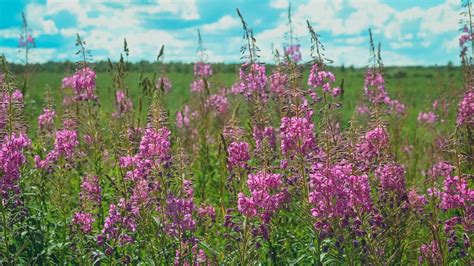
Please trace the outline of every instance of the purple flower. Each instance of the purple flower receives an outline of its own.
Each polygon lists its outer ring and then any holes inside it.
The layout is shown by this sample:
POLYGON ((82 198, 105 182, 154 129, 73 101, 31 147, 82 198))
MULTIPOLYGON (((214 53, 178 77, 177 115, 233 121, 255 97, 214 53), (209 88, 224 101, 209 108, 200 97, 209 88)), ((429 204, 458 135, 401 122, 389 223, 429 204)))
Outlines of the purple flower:
POLYGON ((178 111, 176 114, 176 124, 178 128, 185 128, 189 127, 190 123, 190 109, 188 105, 185 105, 183 109, 183 111, 178 111))
POLYGON ((187 197, 179 198, 172 195, 169 195, 166 201, 166 216, 168 221, 165 224, 165 229, 169 235, 176 237, 181 237, 188 231, 194 231, 197 223, 193 220, 192 213, 194 209, 193 197, 187 197))
POLYGON ((288 75, 278 72, 274 72, 270 77, 270 91, 275 94, 277 95, 281 95, 287 90, 288 80, 288 75))
POLYGON ((207 64, 201 61, 200 62, 196 62, 194 66, 194 73, 195 77, 207 78, 211 76, 212 74, 212 69, 210 64, 207 64))
POLYGON ((20 167, 25 163, 26 159, 23 153, 24 150, 31 145, 31 142, 25 134, 12 134, 14 135, 4 137, 3 141, 0 146, 0 193, 4 200, 8 199, 8 195, 10 191, 14 192, 19 193, 18 180, 20 176, 20 167))
POLYGON ((92 216, 92 214, 83 212, 79 212, 75 213, 72 221, 75 225, 79 226, 83 233, 87 234, 91 232, 92 230, 92 226, 95 220, 92 216))
POLYGON ((264 129, 260 129, 256 126, 253 131, 253 135, 256 145, 255 149, 258 153, 263 147, 264 142, 266 142, 270 149, 274 150, 276 147, 276 135, 275 131, 273 127, 265 127, 264 129))
POLYGON ((281 149, 284 155, 292 155, 299 154, 305 156, 309 155, 313 152, 316 147, 316 144, 314 132, 314 126, 310 119, 303 117, 283 117, 281 121, 280 131, 281 133, 281 149))
POLYGON ((384 127, 377 127, 372 130, 367 132, 360 140, 356 147, 357 152, 356 157, 361 161, 367 163, 371 163, 374 159, 382 154, 384 150, 389 147, 389 139, 387 131, 384 127))
POLYGON ((216 94, 209 96, 209 97, 206 102, 206 105, 215 111, 216 114, 222 114, 226 112, 228 108, 228 101, 226 96, 217 94, 216 94))
POLYGON ((163 92, 169 92, 171 90, 172 86, 171 82, 168 77, 164 76, 161 76, 157 81, 155 86, 157 90, 160 90, 161 88, 165 91, 163 92))
POLYGON ((53 150, 49 152, 43 161, 39 156, 35 156, 35 161, 37 169, 38 168, 44 169, 52 165, 52 163, 56 162, 61 156, 68 160, 72 160, 75 154, 75 149, 79 144, 77 137, 77 131, 67 129, 63 129, 56 132, 54 145, 53 150))
POLYGON ((405 185, 405 170, 401 165, 393 163, 388 163, 390 164, 380 165, 375 171, 375 176, 380 182, 380 186, 382 194, 385 195, 389 194, 393 195, 395 199, 400 200, 404 198, 406 194, 405 185))
POLYGON ((336 96, 340 93, 340 89, 339 88, 339 92, 334 93, 334 92, 331 87, 334 82, 335 82, 335 77, 333 73, 329 71, 320 70, 318 64, 314 64, 311 69, 307 84, 312 87, 315 88, 321 87, 324 92, 327 93, 331 93, 335 96, 336 96))
POLYGON ((253 217, 259 214, 263 223, 269 223, 272 214, 279 209, 282 208, 284 203, 287 202, 289 195, 286 189, 283 188, 281 179, 281 175, 269 173, 262 171, 255 174, 249 174, 247 182, 248 189, 250 190, 250 196, 246 197, 243 193, 238 193, 238 208, 239 212, 248 217, 253 217))
POLYGON ((45 108, 44 110, 43 108, 43 113, 39 115, 38 120, 38 124, 40 129, 43 130, 50 130, 54 124, 55 112, 53 109, 45 108))
POLYGON ((464 96, 461 102, 459 103, 457 119, 457 126, 461 126, 465 125, 469 127, 474 127, 474 91, 470 90, 470 91, 465 92, 464 96))
POLYGON ((290 45, 286 47, 285 48, 285 53, 295 62, 300 62, 302 59, 300 48, 300 45, 298 44, 293 44, 295 45, 290 45))
POLYGON ((86 67, 76 71, 74 75, 69 77, 65 77, 62 81, 62 88, 70 87, 74 90, 75 96, 75 101, 81 101, 94 100, 98 97, 94 94, 96 87, 96 74, 90 67, 86 67))
POLYGON ((247 166, 247 161, 250 160, 249 148, 249 144, 246 142, 243 141, 239 142, 233 142, 229 145, 227 149, 228 155, 228 169, 231 170, 237 167, 244 168, 248 167, 247 166))
POLYGON ((265 65, 256 63, 250 64, 252 65, 244 64, 242 65, 239 72, 240 80, 239 89, 231 89, 234 91, 240 91, 248 99, 256 97, 260 97, 261 99, 266 100, 268 96, 266 90, 267 81, 265 65))
POLYGON ((116 100, 115 105, 116 103, 116 110, 112 115, 115 117, 119 117, 131 111, 133 107, 133 104, 131 100, 126 96, 125 92, 121 90, 117 90, 115 100, 116 100))
POLYGON ((310 174, 310 184, 311 190, 309 196, 309 201, 313 207, 311 211, 313 216, 317 218, 319 222, 316 225, 318 229, 327 229, 331 226, 327 222, 328 219, 354 217, 356 213, 367 212, 371 210, 372 202, 370 196, 370 188, 367 174, 357 175, 352 173, 353 165, 345 163, 341 163, 327 167, 322 164, 315 164, 310 174))
POLYGON ((198 79, 194 81, 193 82, 191 85, 191 91, 193 92, 197 92, 199 93, 204 91, 205 87, 205 81, 202 79, 198 79))
POLYGON ((116 239, 118 240, 120 245, 122 246, 128 243, 132 243, 134 241, 132 236, 128 235, 136 231, 136 226, 135 219, 126 211, 128 208, 125 203, 125 201, 122 197, 119 202, 118 207, 114 204, 110 204, 109 213, 105 220, 103 228, 101 234, 98 238, 98 244, 102 245, 104 240, 110 240, 114 241, 116 239))
POLYGON ((81 186, 80 199, 85 203, 90 203, 95 206, 100 204, 101 202, 101 188, 99 182, 99 178, 96 176, 85 176, 83 179, 81 186))
POLYGON ((433 112, 429 112, 423 113, 425 112, 420 112, 417 119, 419 122, 424 123, 431 125, 432 125, 436 122, 437 116, 433 112))

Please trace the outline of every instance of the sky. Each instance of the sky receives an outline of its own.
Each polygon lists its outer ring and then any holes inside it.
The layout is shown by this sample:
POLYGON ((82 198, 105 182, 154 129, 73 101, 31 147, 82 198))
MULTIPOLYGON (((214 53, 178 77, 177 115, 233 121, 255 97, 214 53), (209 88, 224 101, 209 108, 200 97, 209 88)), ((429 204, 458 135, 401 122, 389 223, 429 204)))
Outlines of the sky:
MULTIPOLYGON (((32 50, 30 60, 34 62, 59 61, 77 61, 75 42, 77 32, 83 38, 95 61, 108 59, 118 60, 123 49, 123 38, 127 39, 130 51, 129 61, 155 60, 161 46, 165 44, 165 61, 194 62, 197 58, 197 30, 200 29, 208 62, 241 62, 240 48, 244 43, 242 26, 236 12, 238 7, 253 31, 260 49, 260 61, 269 63, 273 62, 272 47, 280 50, 285 42, 284 36, 288 29, 288 0, 143 0, 139 1, 57 0, 27 1, 23 0, 0 0, 0 53, 4 53, 9 61, 21 63, 22 57, 17 45, 22 23, 21 11, 25 13, 38 47, 32 50)), ((364 66, 368 65, 369 49, 368 27, 372 29, 375 41, 381 42, 382 54, 385 65, 445 65, 450 61, 458 65, 461 1, 457 0, 297 0, 291 2, 295 34, 301 46, 303 61, 310 60, 310 39, 306 25, 307 19, 319 34, 326 49, 326 56, 334 61, 334 65, 345 65, 364 66)))

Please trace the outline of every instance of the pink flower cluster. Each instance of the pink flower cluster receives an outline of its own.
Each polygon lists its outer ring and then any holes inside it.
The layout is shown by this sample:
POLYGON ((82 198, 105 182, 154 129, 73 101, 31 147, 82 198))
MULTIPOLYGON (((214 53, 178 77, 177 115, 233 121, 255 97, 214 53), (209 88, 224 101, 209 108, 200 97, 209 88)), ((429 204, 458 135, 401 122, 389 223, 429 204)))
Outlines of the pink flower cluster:
POLYGON ((420 123, 425 123, 431 125, 433 125, 436 121, 437 117, 434 113, 430 111, 431 112, 420 112, 417 119, 420 123))
POLYGON ((474 127, 474 91, 470 90, 466 92, 465 92, 464 96, 461 102, 459 103, 457 119, 457 126, 461 126, 465 125, 469 127, 474 127))
POLYGON ((13 134, 10 136, 5 136, 0 146, 0 194, 5 201, 8 197, 8 193, 13 190, 13 191, 18 193, 19 189, 18 184, 18 180, 20 176, 20 167, 25 163, 26 159, 23 153, 24 150, 32 144, 28 137, 24 134, 13 134))
POLYGON ((371 210, 372 201, 370 197, 370 188, 367 174, 357 175, 353 174, 352 170, 353 165, 345 163, 340 163, 329 167, 319 164, 314 164, 310 176, 310 184, 311 190, 309 196, 309 200, 313 207, 311 211, 313 216, 318 218, 315 227, 324 231, 329 229, 329 220, 335 218, 339 219, 353 217, 358 213, 363 213, 371 210))
POLYGON ((169 78, 165 76, 161 76, 157 81, 155 86, 157 91, 163 89, 164 92, 169 92, 171 90, 172 86, 171 82, 169 78))
POLYGON ((332 86, 335 81, 335 77, 333 73, 329 71, 327 71, 321 70, 318 64, 314 64, 311 69, 307 84, 312 87, 315 88, 321 87, 323 91, 323 92, 332 94, 335 98, 337 96, 341 93, 341 89, 338 87, 332 87, 332 86))
POLYGON ((441 199, 440 208, 445 210, 450 209, 463 209, 467 211, 466 215, 474 215, 474 189, 470 189, 467 178, 456 176, 446 175, 443 184, 443 189, 441 193, 441 199))
POLYGON ((185 105, 183 109, 183 111, 178 111, 176 114, 176 124, 178 128, 185 128, 189 127, 190 123, 190 109, 188 105, 185 105))
POLYGON ((133 156, 120 157, 120 165, 122 168, 133 167, 134 169, 127 172, 125 177, 128 179, 137 181, 141 179, 145 179, 152 171, 158 167, 166 165, 171 158, 170 152, 171 148, 170 137, 171 133, 168 128, 163 127, 159 129, 151 128, 146 128, 139 147, 139 152, 133 156))
POLYGON ((229 145, 227 149, 228 155, 228 169, 231 170, 238 167, 241 168, 246 168, 247 166, 247 161, 250 160, 249 148, 249 144, 246 142, 243 141, 239 142, 233 142, 229 145))
POLYGON ((272 127, 265 127, 264 129, 260 129, 256 127, 255 127, 253 131, 253 137, 255 141, 256 145, 255 149, 256 151, 260 151, 263 147, 264 142, 266 142, 270 149, 275 149, 276 147, 276 136, 275 129, 272 127))
POLYGON ((285 48, 285 53, 295 62, 300 62, 302 59, 302 57, 300 49, 300 44, 293 44, 295 45, 290 45, 286 47, 285 48))
POLYGON ((287 89, 286 90, 288 83, 288 75, 278 72, 274 72, 270 77, 270 91, 275 94, 278 95, 282 95, 287 89))
POLYGON ((305 117, 283 117, 281 121, 280 131, 281 133, 281 149, 284 155, 292 155, 299 154, 305 156, 309 155, 313 152, 316 147, 316 144, 314 132, 314 125, 311 120, 305 117))
POLYGON ((249 174, 247 184, 251 194, 248 198, 243 192, 238 194, 238 211, 247 217, 254 217, 258 214, 262 220, 263 223, 269 223, 272 215, 274 212, 283 207, 284 203, 288 201, 289 197, 288 192, 284 189, 282 184, 281 175, 262 171, 255 174, 249 174))
POLYGON ((197 62, 196 62, 194 66, 194 73, 195 77, 199 77, 206 78, 210 77, 212 74, 212 69, 210 64, 207 64, 201 61, 197 62))
POLYGON ((370 163, 374 159, 382 154, 384 150, 386 150, 389 146, 389 139, 388 134, 385 127, 377 127, 372 130, 367 132, 360 140, 356 147, 357 152, 356 157, 361 161, 366 163, 370 163))
POLYGON ((442 259, 441 255, 440 250, 436 241, 430 241, 432 242, 426 244, 422 244, 420 248, 420 255, 418 259, 419 260, 419 264, 422 265, 424 261, 428 262, 429 265, 438 265, 442 264, 442 259))
POLYGON ((55 162, 61 157, 63 157, 68 160, 72 160, 75 154, 75 149, 79 144, 77 137, 77 132, 73 130, 65 129, 56 131, 55 140, 53 149, 49 152, 43 161, 37 154, 35 157, 35 163, 37 168, 45 169, 50 166, 55 162))
POLYGON ((104 241, 109 240, 113 241, 118 240, 118 243, 122 246, 128 243, 133 243, 134 241, 133 237, 130 234, 136 231, 137 226, 135 220, 127 211, 128 207, 123 197, 119 202, 118 206, 111 204, 110 206, 108 215, 105 220, 103 228, 100 235, 98 237, 98 244, 103 245, 104 241))
POLYGON ((22 103, 23 101, 23 94, 18 90, 14 90, 11 94, 6 91, 4 91, 0 92, 0 129, 4 129, 6 125, 8 117, 9 108, 10 104, 15 104, 22 103))
POLYGON ((368 69, 365 75, 364 89, 365 94, 371 103, 376 104, 386 104, 392 112, 398 115, 401 115, 405 113, 405 105, 401 103, 395 99, 391 99, 388 94, 385 87, 385 81, 383 75, 379 72, 374 69, 368 69))
POLYGON ((206 105, 212 109, 217 113, 215 114, 222 114, 226 112, 228 108, 228 101, 226 96, 218 94, 210 95, 206 102, 206 105))
POLYGON ((73 89, 75 94, 75 101, 81 101, 94 100, 98 97, 94 94, 96 87, 96 74, 90 67, 85 67, 76 71, 74 75, 66 77, 62 80, 62 88, 68 88, 68 87, 73 89))
POLYGON ((123 90, 117 90, 115 96, 116 111, 112 114, 115 117, 120 117, 127 113, 131 111, 133 107, 133 104, 130 98, 127 97, 127 96, 123 90))
POLYGON ((406 196, 405 179, 405 169, 401 165, 393 163, 387 163, 389 164, 380 165, 375 171, 375 176, 380 183, 380 189, 383 196, 393 196, 389 199, 403 200, 406 196))
POLYGON ((92 230, 92 226, 95 220, 92 215, 92 214, 84 212, 78 212, 74 214, 72 221, 72 223, 78 226, 79 226, 83 233, 87 234, 91 232, 92 230))
POLYGON ((185 197, 181 198, 169 195, 166 201, 166 216, 168 220, 165 226, 165 230, 169 233, 168 234, 174 237, 180 237, 188 231, 192 231, 196 228, 196 223, 193 219, 192 213, 194 209, 193 197, 185 197))
POLYGON ((102 199, 101 194, 101 189, 98 176, 88 175, 83 178, 81 185, 80 199, 85 203, 83 204, 90 203, 95 206, 100 204, 102 199))
POLYGON ((197 92, 199 93, 204 91, 205 87, 205 81, 202 79, 198 79, 194 81, 193 82, 191 85, 191 91, 193 92, 197 92))
POLYGON ((256 63, 250 64, 252 65, 244 64, 242 65, 239 72, 240 82, 234 90, 237 92, 241 93, 248 99, 255 97, 259 97, 266 101, 267 97, 266 88, 267 83, 266 70, 265 65, 256 63))
POLYGON ((38 124, 40 129, 43 130, 51 130, 54 124, 55 112, 53 109, 45 108, 44 110, 43 108, 43 113, 39 115, 38 120, 38 124))

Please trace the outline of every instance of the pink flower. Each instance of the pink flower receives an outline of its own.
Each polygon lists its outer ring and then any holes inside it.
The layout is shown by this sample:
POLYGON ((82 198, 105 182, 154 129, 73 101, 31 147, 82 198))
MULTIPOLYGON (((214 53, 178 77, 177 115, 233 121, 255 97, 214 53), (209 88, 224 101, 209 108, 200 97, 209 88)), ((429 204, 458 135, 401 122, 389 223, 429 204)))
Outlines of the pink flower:
POLYGON ((157 91, 158 90, 163 89, 164 92, 169 92, 171 90, 172 86, 171 82, 168 77, 164 76, 161 76, 157 81, 155 86, 157 91))
POLYGON ((295 62, 300 62, 302 59, 300 48, 300 45, 298 44, 293 44, 295 45, 290 45, 286 47, 285 48, 285 52, 290 58, 291 59, 295 62))
POLYGON ((92 230, 92 226, 95 220, 92 216, 92 214, 88 213, 80 212, 76 212, 78 213, 75 213, 72 221, 73 223, 74 224, 79 226, 83 233, 87 234, 91 232, 92 230))
POLYGON ((246 142, 242 141, 240 142, 233 142, 229 145, 227 150, 228 154, 228 166, 229 170, 231 170, 237 167, 242 168, 246 168, 247 166, 247 161, 250 160, 249 148, 249 144, 246 142))
POLYGON ((458 126, 462 126, 465 125, 469 127, 474 127, 474 91, 470 90, 472 91, 466 91, 462 100, 459 104, 458 111, 457 120, 456 122, 458 126))
POLYGON ((249 174, 247 182, 247 185, 250 191, 250 196, 246 197, 243 193, 239 193, 238 198, 238 208, 239 212, 248 217, 254 217, 259 213, 263 223, 269 223, 271 215, 280 208, 282 208, 284 203, 287 202, 289 194, 287 192, 282 186, 281 175, 277 174, 267 173, 262 171, 255 174, 249 174))
POLYGON ((429 112, 425 113, 424 112, 420 112, 417 119, 419 122, 424 123, 431 125, 432 125, 436 122, 437 116, 433 112, 429 112))
POLYGON ((283 117, 281 121, 280 131, 281 133, 281 149, 283 154, 290 155, 301 154, 299 155, 307 156, 311 154, 316 147, 316 143, 314 133, 314 126, 312 122, 308 118, 304 117, 283 117))
POLYGON ((178 128, 185 128, 189 127, 190 123, 190 109, 188 105, 185 105, 182 112, 178 111, 176 114, 176 124, 178 128))
POLYGON ((75 96, 75 101, 81 101, 94 100, 98 97, 94 94, 96 87, 96 74, 90 67, 86 67, 76 71, 74 75, 69 77, 65 77, 62 82, 63 88, 70 87, 74 90, 75 96))
POLYGON ((333 92, 331 87, 332 85, 335 81, 335 77, 333 73, 329 71, 320 70, 318 64, 314 64, 311 69, 307 84, 312 87, 315 88, 321 87, 324 92, 327 93, 331 93, 336 96, 340 93, 340 89, 335 93, 333 92))
POLYGON ((281 95, 287 90, 286 88, 288 84, 288 77, 286 74, 278 72, 274 72, 270 77, 270 91, 275 94, 277 95, 281 95))
POLYGON ((53 127, 55 115, 56 114, 54 110, 53 109, 45 108, 38 118, 38 124, 40 129, 43 130, 49 130, 53 127))
POLYGON ((266 90, 267 81, 265 65, 261 64, 254 63, 250 65, 246 64, 242 65, 239 72, 240 79, 239 90, 233 88, 233 91, 240 91, 248 99, 255 97, 259 97, 264 100, 268 98, 266 90))
POLYGON ((227 97, 222 95, 216 94, 210 96, 209 97, 206 102, 207 106, 213 109, 216 113, 217 114, 222 114, 226 112, 228 108, 228 102, 227 97))
POLYGON ((207 78, 211 76, 212 74, 212 69, 210 64, 207 64, 201 61, 200 62, 196 62, 194 66, 194 73, 195 77, 207 78))
POLYGON ((131 111, 133 107, 133 104, 131 100, 126 96, 125 92, 121 90, 117 90, 116 93, 116 103, 115 101, 116 106, 116 110, 112 115, 115 117, 119 117, 131 111))

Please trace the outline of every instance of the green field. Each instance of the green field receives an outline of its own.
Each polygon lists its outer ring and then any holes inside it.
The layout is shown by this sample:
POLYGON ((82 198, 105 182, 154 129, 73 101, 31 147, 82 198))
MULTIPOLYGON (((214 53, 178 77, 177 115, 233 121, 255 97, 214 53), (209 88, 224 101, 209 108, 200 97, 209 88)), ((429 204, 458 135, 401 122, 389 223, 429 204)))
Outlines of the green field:
MULTIPOLYGON (((387 67, 386 72, 386 84, 390 95, 397 98, 406 105, 408 117, 406 127, 414 127, 418 113, 430 107, 434 99, 444 99, 453 92, 460 92, 462 84, 462 74, 459 68, 435 67, 387 67)), ((56 97, 56 104, 61 104, 58 92, 61 88, 61 80, 68 73, 39 72, 33 74, 30 83, 30 88, 26 93, 26 102, 28 120, 35 120, 42 110, 45 87, 50 87, 56 97)), ((337 79, 336 83, 339 84, 344 78, 344 89, 342 118, 344 122, 349 121, 355 108, 363 93, 364 75, 365 69, 348 69, 334 68, 334 73, 337 79)), ((168 74, 173 86, 171 92, 166 95, 167 107, 172 115, 189 101, 190 93, 189 88, 193 78, 192 73, 182 73, 172 72, 168 74)), ((97 89, 103 109, 111 113, 114 108, 114 89, 110 86, 113 77, 107 72, 97 72, 97 89)), ((214 91, 223 86, 228 88, 238 79, 238 73, 218 73, 211 78, 211 86, 214 91)), ((144 93, 139 88, 140 72, 130 72, 126 79, 135 107, 144 93)), ((303 86, 306 86, 307 72, 303 80, 303 86)), ((145 76, 153 77, 153 73, 144 73, 145 76)))

